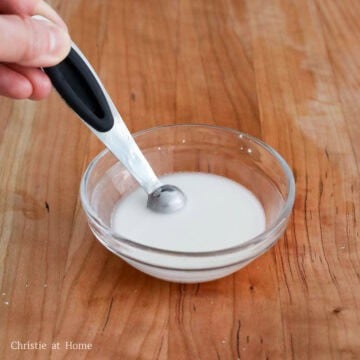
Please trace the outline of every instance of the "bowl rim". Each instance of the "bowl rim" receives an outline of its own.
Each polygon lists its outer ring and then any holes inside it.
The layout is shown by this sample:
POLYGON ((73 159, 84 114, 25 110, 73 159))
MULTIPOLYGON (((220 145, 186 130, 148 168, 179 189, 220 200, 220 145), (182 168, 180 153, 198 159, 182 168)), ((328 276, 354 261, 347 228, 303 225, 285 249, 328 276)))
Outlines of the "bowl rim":
POLYGON ((253 136, 231 128, 215 125, 196 123, 189 124, 185 123, 181 124, 171 124, 156 126, 138 131, 132 134, 133 138, 152 132, 168 128, 191 127, 198 127, 221 131, 236 135, 240 138, 244 138, 258 145, 267 151, 277 160, 285 174, 287 182, 288 192, 284 205, 280 213, 268 229, 262 232, 256 236, 238 245, 222 249, 206 251, 192 252, 168 250, 141 244, 126 238, 115 232, 109 227, 98 217, 87 199, 86 190, 87 181, 92 171, 98 162, 109 153, 112 153, 106 148, 93 158, 87 167, 81 179, 80 186, 80 197, 83 208, 86 214, 106 235, 110 236, 120 242, 142 250, 154 252, 159 254, 175 256, 198 257, 218 255, 224 255, 247 249, 267 240, 272 234, 276 234, 283 224, 287 221, 295 200, 295 181, 293 173, 289 166, 283 157, 274 149, 261 140, 253 136))

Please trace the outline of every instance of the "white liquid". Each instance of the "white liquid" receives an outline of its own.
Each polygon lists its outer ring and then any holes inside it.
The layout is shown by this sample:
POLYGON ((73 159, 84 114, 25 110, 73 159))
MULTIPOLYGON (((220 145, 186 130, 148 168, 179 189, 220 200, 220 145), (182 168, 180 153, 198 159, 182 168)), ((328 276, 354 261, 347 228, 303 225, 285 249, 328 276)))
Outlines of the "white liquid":
POLYGON ((249 190, 237 183, 227 178, 212 174, 189 172, 175 173, 161 177, 162 183, 176 185, 186 194, 187 202, 185 208, 178 212, 171 214, 158 214, 146 208, 147 194, 140 188, 131 193, 120 201, 115 208, 112 217, 112 229, 121 236, 141 244, 167 250, 191 252, 198 252, 218 250, 236 246, 256 236, 265 230, 265 216, 264 211, 259 201, 249 190))

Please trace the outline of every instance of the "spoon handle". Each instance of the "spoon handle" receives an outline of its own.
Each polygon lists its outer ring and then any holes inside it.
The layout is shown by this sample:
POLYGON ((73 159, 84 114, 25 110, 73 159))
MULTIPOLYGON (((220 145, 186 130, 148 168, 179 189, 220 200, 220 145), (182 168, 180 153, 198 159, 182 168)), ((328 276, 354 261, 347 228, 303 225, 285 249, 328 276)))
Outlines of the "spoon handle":
POLYGON ((59 64, 55 66, 43 69, 50 79, 55 88, 72 110, 74 110, 90 129, 104 144, 127 169, 134 178, 147 193, 150 194, 161 185, 159 180, 139 148, 117 110, 111 99, 91 65, 74 43, 68 56, 59 64))
POLYGON ((59 64, 53 67, 43 68, 44 72, 48 75, 57 91, 69 106, 91 127, 100 132, 104 132, 108 131, 113 127, 114 121, 109 105, 99 82, 90 69, 89 66, 74 48, 73 46, 68 56, 59 64))

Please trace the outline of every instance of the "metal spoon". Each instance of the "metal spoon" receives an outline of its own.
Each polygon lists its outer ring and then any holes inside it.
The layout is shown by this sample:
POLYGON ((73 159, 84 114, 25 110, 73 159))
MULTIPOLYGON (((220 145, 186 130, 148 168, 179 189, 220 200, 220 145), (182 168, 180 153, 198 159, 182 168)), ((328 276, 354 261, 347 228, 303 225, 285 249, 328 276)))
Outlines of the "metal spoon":
POLYGON ((43 69, 50 79, 55 88, 72 110, 74 110, 90 129, 126 168, 148 195, 147 207, 155 212, 164 213, 172 213, 180 210, 185 206, 186 198, 183 192, 176 186, 162 184, 145 158, 132 136, 112 101, 91 65, 75 44, 73 44, 70 53, 61 63, 53 67, 43 69))

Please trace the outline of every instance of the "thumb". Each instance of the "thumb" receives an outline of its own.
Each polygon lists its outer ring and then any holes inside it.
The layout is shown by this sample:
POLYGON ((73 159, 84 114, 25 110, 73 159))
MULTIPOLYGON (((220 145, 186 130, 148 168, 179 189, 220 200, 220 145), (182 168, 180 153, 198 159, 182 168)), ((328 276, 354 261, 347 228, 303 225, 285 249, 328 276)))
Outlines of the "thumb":
POLYGON ((62 61, 70 51, 70 45, 71 41, 68 33, 61 27, 50 22, 35 18, 27 17, 22 17, 14 15, 0 15, 0 62, 16 63, 24 66, 39 67, 53 66, 62 61))

